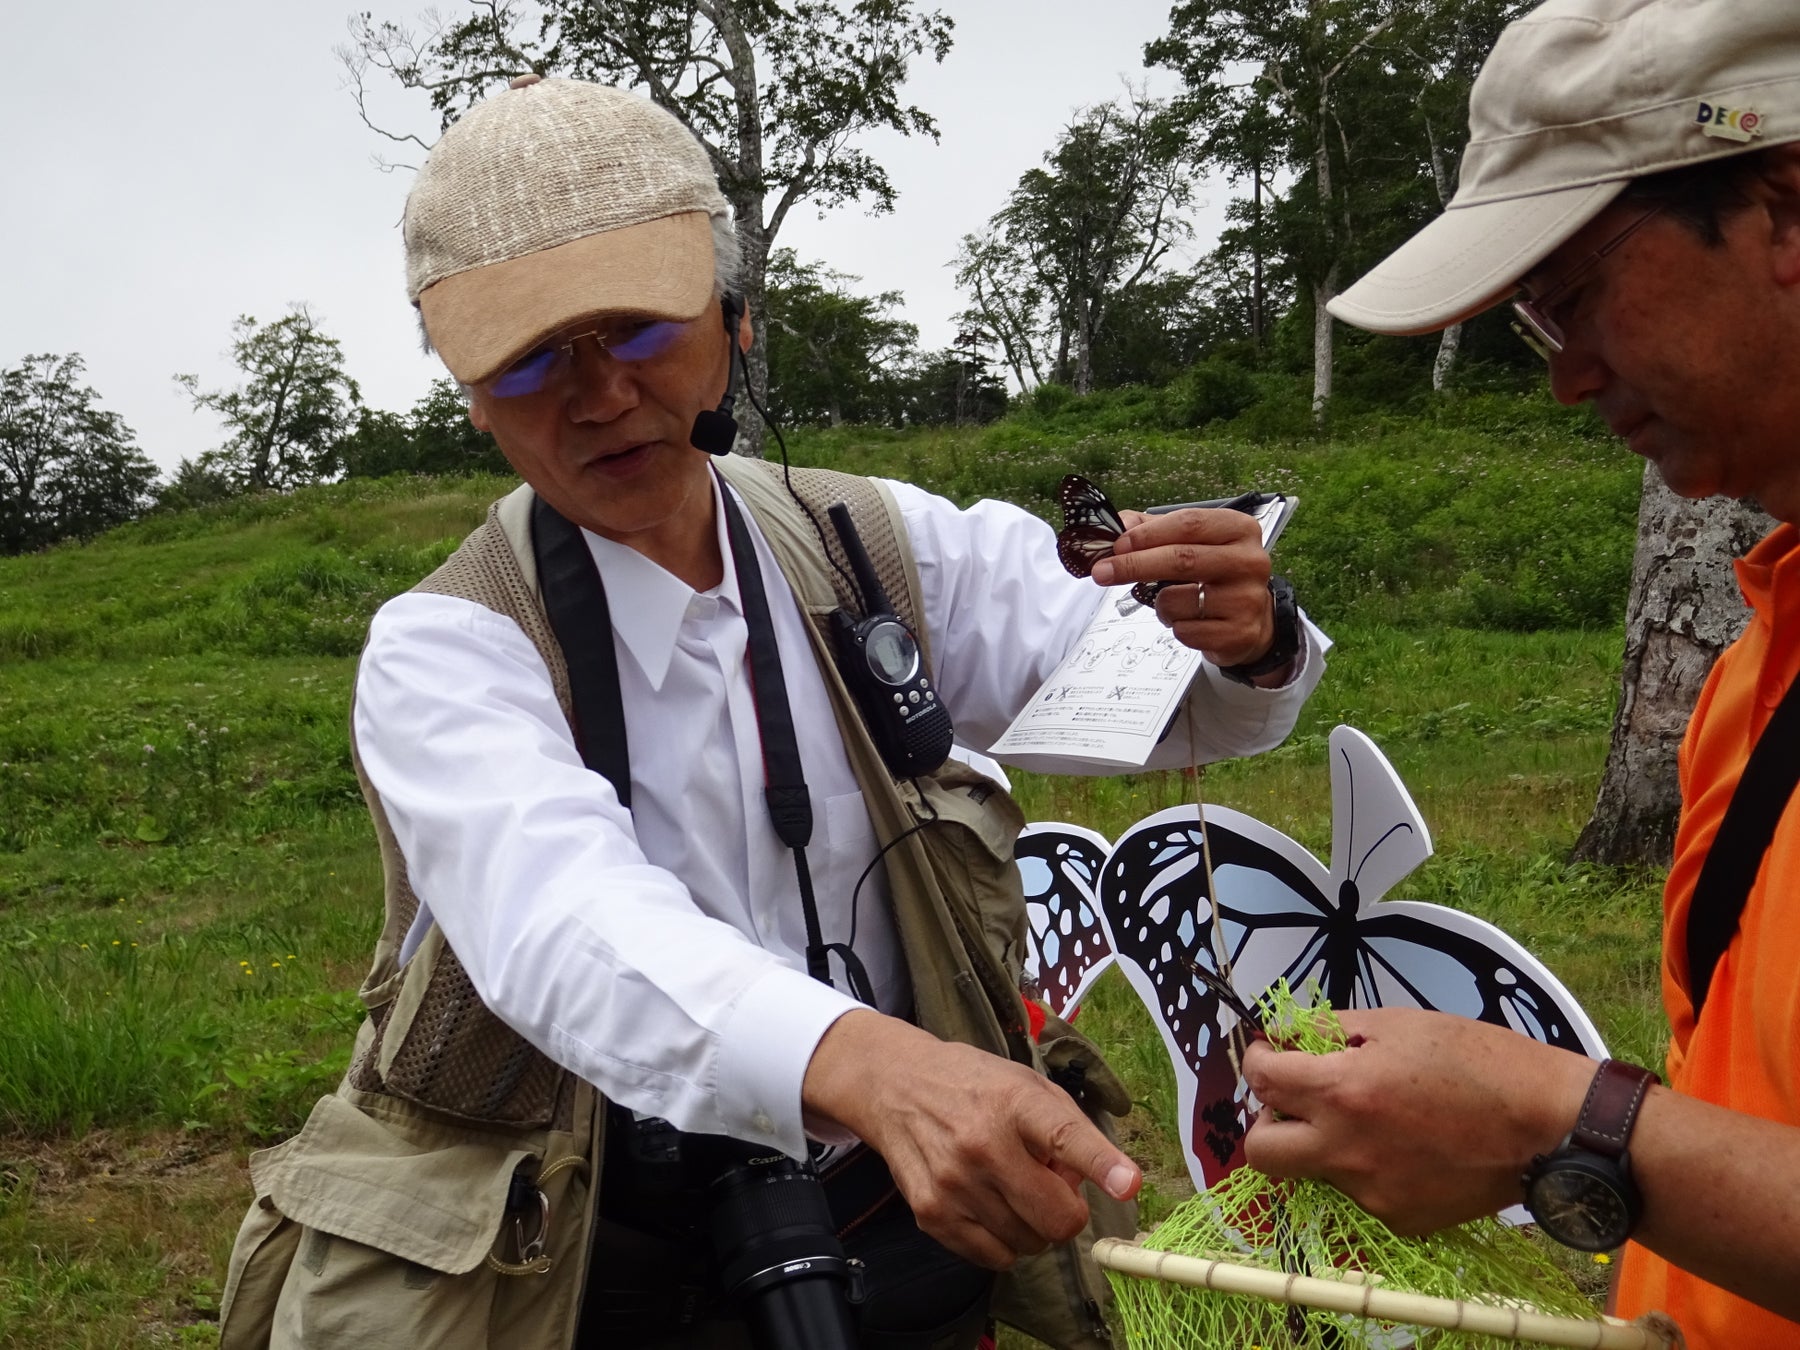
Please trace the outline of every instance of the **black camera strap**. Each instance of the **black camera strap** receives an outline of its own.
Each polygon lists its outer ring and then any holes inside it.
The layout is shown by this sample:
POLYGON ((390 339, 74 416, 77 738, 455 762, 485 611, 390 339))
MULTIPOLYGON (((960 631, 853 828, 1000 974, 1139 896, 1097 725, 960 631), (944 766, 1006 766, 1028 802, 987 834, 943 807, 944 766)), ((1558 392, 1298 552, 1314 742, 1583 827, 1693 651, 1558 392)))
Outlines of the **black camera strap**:
POLYGON ((1716 967, 1737 932, 1741 915, 1777 828, 1800 779, 1800 682, 1798 678, 1789 688, 1756 742, 1711 844, 1690 898, 1686 929, 1690 1001, 1697 1021, 1704 1005, 1716 967))
MULTIPOLYGON (((611 782, 622 805, 630 809, 629 751, 610 612, 602 579, 581 530, 537 495, 532 507, 532 534, 545 608, 568 666, 576 743, 585 765, 611 782)), ((806 962, 809 975, 831 986, 829 952, 839 952, 852 994, 873 1007, 873 991, 862 964, 845 945, 825 943, 805 850, 813 831, 813 810, 805 780, 776 636, 753 540, 730 488, 720 480, 719 492, 748 632, 747 657, 765 773, 765 801, 778 839, 793 852, 807 940, 806 962)))

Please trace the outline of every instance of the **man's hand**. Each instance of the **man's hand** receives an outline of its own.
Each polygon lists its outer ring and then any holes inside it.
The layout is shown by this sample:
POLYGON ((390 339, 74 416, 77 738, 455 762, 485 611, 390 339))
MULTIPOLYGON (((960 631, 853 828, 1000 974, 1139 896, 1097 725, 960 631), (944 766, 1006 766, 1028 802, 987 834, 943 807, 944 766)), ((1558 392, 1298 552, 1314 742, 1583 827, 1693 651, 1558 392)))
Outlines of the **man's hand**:
POLYGON ((1149 580, 1175 582, 1157 594, 1157 616, 1184 645, 1198 650, 1217 666, 1232 666, 1256 661, 1267 653, 1274 639, 1273 605, 1268 586, 1272 566, 1261 542, 1261 527, 1251 515, 1229 509, 1192 509, 1151 516, 1128 512, 1122 516, 1130 528, 1114 542, 1112 557, 1096 562, 1091 576, 1103 586, 1149 580))
POLYGON ((1248 1163, 1276 1177, 1322 1177, 1402 1234, 1426 1233, 1504 1208, 1522 1199, 1521 1178, 1533 1155, 1551 1150, 1573 1126, 1596 1065, 1583 1056, 1543 1045, 1508 1029, 1452 1015, 1409 1009, 1377 1009, 1340 1013, 1351 1047, 1325 1056, 1278 1050, 1261 1040, 1251 1045, 1244 1061, 1245 1078, 1265 1107, 1245 1140, 1248 1163))
POLYGON ((1093 1126, 1068 1094, 1025 1067, 963 1045, 947 1043, 909 1024, 867 1009, 843 1015, 818 1043, 803 1082, 802 1099, 809 1124, 838 1126, 855 1134, 881 1154, 923 1229, 946 1246, 982 1266, 1006 1270, 1016 1258, 1074 1238, 1087 1222, 1087 1207, 1078 1190, 1089 1179, 1117 1199, 1130 1198, 1142 1184, 1138 1168, 1093 1126))

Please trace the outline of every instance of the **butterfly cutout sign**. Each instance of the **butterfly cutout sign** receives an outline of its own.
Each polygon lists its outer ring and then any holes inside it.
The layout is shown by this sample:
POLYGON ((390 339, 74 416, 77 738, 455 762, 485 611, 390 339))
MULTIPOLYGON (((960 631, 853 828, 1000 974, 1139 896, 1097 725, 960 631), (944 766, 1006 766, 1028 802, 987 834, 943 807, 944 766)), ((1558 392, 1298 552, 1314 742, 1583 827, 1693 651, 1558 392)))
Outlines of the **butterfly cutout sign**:
POLYGON ((1399 778, 1374 744, 1360 732, 1340 725, 1329 738, 1333 795, 1333 843, 1330 869, 1285 834, 1241 812, 1209 806, 1205 813, 1215 895, 1208 892, 1201 829, 1191 806, 1163 811, 1141 821, 1118 840, 1102 871, 1099 895, 1102 919, 1119 965, 1156 1020, 1176 1071, 1182 1140, 1195 1186, 1205 1189, 1242 1163, 1242 1140, 1254 1111, 1225 1043, 1237 1019, 1196 971, 1229 968, 1231 984, 1251 1006, 1280 977, 1297 989, 1314 980, 1334 1008, 1413 1006, 1457 1013, 1511 1028, 1542 1042, 1604 1058, 1605 1046, 1589 1019, 1554 975, 1506 934, 1476 917, 1434 904, 1382 898, 1432 853, 1429 831, 1399 778))
POLYGON ((1016 844, 1015 861, 1023 880, 1028 926, 1025 972, 1053 1013, 1070 1021, 1084 996, 1115 958, 1100 913, 1098 890, 1101 872, 1112 846, 1104 836, 1079 826, 1062 823, 1038 823, 1027 826, 1016 844))

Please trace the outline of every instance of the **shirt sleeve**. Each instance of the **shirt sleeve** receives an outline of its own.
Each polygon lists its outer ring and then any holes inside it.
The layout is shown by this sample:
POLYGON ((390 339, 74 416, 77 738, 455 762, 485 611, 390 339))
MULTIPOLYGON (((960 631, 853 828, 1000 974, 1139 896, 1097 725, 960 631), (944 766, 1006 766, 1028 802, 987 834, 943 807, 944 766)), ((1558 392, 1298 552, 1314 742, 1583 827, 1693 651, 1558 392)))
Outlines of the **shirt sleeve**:
POLYGON ((583 765, 539 652, 511 619, 453 597, 408 593, 377 613, 358 674, 352 728, 361 762, 384 807, 415 890, 488 1007, 535 1047, 621 1104, 691 1131, 728 1134, 803 1155, 800 1087, 809 1058, 828 1026, 857 1004, 761 949, 730 925, 701 913, 678 877, 646 860, 612 785, 583 765))
MULTIPOLYGON (((966 509, 904 482, 883 480, 899 504, 913 550, 923 593, 921 600, 937 685, 955 721, 958 742, 978 750, 988 750, 1079 639, 1105 593, 1092 582, 1068 575, 1057 557, 1054 530, 1027 512, 1007 503, 985 499, 966 509)), ((1149 767, 1170 767, 1256 753, 1277 746, 1291 732, 1301 708, 1323 674, 1330 640, 1302 615, 1302 648, 1292 677, 1278 689, 1262 689, 1231 680, 1209 662, 1204 662, 1169 733, 1150 758, 1149 767)), ((1037 771, 1093 775, 1118 771, 1095 762, 1035 755, 1007 760, 1037 771)))

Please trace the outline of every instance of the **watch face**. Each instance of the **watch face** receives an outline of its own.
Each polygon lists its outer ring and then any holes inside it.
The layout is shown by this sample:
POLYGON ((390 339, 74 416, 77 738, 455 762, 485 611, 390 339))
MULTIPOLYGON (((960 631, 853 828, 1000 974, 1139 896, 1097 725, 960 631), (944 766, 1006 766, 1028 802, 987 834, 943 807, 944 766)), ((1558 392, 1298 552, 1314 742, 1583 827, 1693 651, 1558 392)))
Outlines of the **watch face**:
POLYGON ((1527 1206, 1540 1227, 1556 1241, 1579 1250, 1592 1252, 1607 1251, 1621 1245, 1632 1229, 1632 1216, 1626 1197, 1617 1181, 1583 1165, 1552 1164, 1532 1178, 1527 1195, 1527 1206))
POLYGON ((884 621, 870 630, 865 641, 865 652, 872 671, 887 684, 900 685, 910 681, 916 672, 918 664, 918 649, 910 634, 900 623, 884 621))

